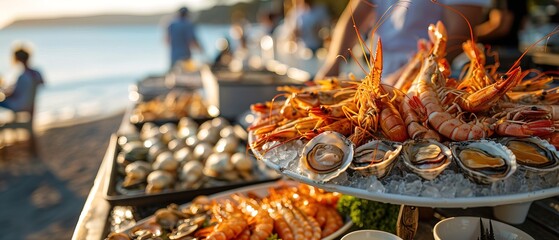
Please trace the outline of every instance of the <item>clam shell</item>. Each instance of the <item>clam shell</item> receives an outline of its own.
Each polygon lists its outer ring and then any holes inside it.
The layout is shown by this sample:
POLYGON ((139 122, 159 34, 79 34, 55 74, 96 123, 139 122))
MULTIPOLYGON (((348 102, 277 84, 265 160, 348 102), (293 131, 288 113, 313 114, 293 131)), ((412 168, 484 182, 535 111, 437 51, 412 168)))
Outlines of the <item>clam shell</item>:
POLYGON ((304 146, 301 158, 299 163, 299 167, 304 175, 310 179, 315 181, 324 182, 328 181, 338 176, 348 168, 353 158, 354 148, 353 143, 340 133, 331 131, 327 131, 318 135, 312 139, 304 146), (320 167, 316 166, 317 163, 323 163, 320 167), (317 156, 321 159, 316 159, 317 156))
POLYGON ((403 146, 402 156, 404 165, 411 171, 417 174, 424 179, 428 180, 432 180, 436 178, 440 173, 446 169, 451 162, 452 156, 450 149, 443 144, 435 140, 429 139, 424 139, 420 140, 414 140, 406 141, 403 146), (421 165, 417 163, 417 157, 421 156, 426 158, 433 154, 433 152, 424 152, 414 151, 418 147, 425 148, 438 149, 439 152, 435 154, 437 155, 442 154, 442 159, 435 163, 424 162, 421 165))
POLYGON ((477 140, 475 141, 468 141, 451 143, 450 147, 453 155, 457 163, 467 176, 474 181, 481 184, 490 184, 497 181, 508 178, 510 176, 515 172, 517 168, 516 159, 511 150, 496 142, 487 140, 477 140), (480 169, 471 169, 460 157, 460 152, 464 150, 480 150, 483 152, 488 153, 503 160, 504 160, 504 170, 491 174, 484 172, 480 169))
POLYGON ((402 149, 402 144, 397 142, 388 141, 382 140, 373 140, 369 142, 360 146, 355 149, 354 158, 350 166, 350 168, 360 173, 365 176, 375 175, 377 178, 381 178, 387 175, 395 164, 402 149), (363 159, 366 158, 372 158, 371 154, 376 154, 374 153, 383 155, 382 161, 372 163, 365 165, 364 161, 369 161, 369 159, 363 159), (372 151, 380 151, 378 152, 372 153, 372 151))

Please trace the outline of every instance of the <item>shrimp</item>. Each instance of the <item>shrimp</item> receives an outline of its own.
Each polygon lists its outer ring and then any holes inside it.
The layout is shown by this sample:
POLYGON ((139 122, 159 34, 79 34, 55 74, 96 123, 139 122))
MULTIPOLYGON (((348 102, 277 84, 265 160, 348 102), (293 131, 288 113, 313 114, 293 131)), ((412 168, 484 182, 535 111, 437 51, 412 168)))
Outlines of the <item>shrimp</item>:
POLYGON ((309 216, 305 216, 298 208, 292 205, 289 205, 296 219, 303 224, 303 226, 305 229, 305 233, 306 239, 317 240, 321 239, 321 230, 319 225, 316 220, 309 216))
POLYGON ((273 208, 269 207, 267 208, 268 212, 274 221, 274 228, 279 237, 284 240, 293 240, 294 236, 292 231, 288 224, 281 214, 279 214, 277 210, 273 208))
POLYGON ((434 57, 430 56, 425 63, 420 76, 416 79, 419 98, 423 106, 425 106, 429 124, 439 133, 444 136, 455 141, 475 140, 488 137, 493 133, 491 124, 493 123, 492 119, 485 118, 476 120, 471 122, 466 122, 456 117, 445 111, 437 94, 437 89, 444 80, 440 79, 443 77, 438 70, 436 61, 434 57))
POLYGON ((412 98, 406 101, 402 101, 401 108, 400 112, 403 113, 403 117, 404 121, 407 127, 408 135, 413 139, 432 139, 440 141, 440 135, 435 131, 422 124, 426 122, 425 109, 417 96, 413 96, 412 98), (421 115, 422 117, 418 116, 421 115))
MULTIPOLYGON (((363 80, 354 97, 358 110, 352 113, 358 115, 356 125, 362 130, 362 134, 372 135, 377 131, 377 127, 380 126, 383 135, 393 141, 403 141, 408 138, 407 131, 402 118, 396 107, 392 104, 392 100, 388 99, 388 94, 384 88, 380 85, 380 79, 382 71, 382 41, 378 39, 377 46, 372 64, 370 73, 363 80)), ((361 136, 355 136, 354 139, 365 139, 361 136)), ((364 141, 356 142, 357 146, 361 145, 364 141)))
POLYGON ((555 131, 554 122, 550 120, 539 120, 527 122, 514 121, 508 120, 503 120, 496 123, 495 132, 500 135, 505 136, 525 137, 536 136, 541 136, 550 134, 555 131))
POLYGON ((331 207, 325 207, 324 210, 326 214, 326 222, 322 230, 322 236, 323 238, 330 235, 336 231, 342 226, 343 226, 343 221, 337 210, 331 207))
POLYGON ((268 213, 268 212, 262 209, 259 204, 256 200, 244 197, 237 195, 233 195, 232 198, 238 202, 243 212, 248 218, 249 230, 250 236, 249 240, 260 240, 265 239, 271 235, 274 227, 273 220, 268 213))
POLYGON ((345 100, 344 100, 339 103, 331 105, 323 105, 316 107, 310 108, 309 110, 309 114, 312 115, 319 116, 325 118, 332 118, 337 119, 344 118, 347 116, 347 112, 349 111, 353 111, 353 112, 357 111, 355 103, 353 99, 347 99, 345 100))
POLYGON ((299 239, 306 239, 304 227, 299 226, 300 223, 296 221, 296 219, 292 211, 282 205, 280 202, 276 201, 274 206, 282 216, 291 230, 294 236, 293 240, 294 239, 298 240, 299 239))
POLYGON ((206 239, 211 240, 224 240, 236 238, 238 236, 247 228, 248 224, 244 217, 243 213, 234 206, 229 200, 222 204, 215 204, 212 208, 212 212, 216 217, 218 221, 218 224, 214 226, 213 231, 209 233, 206 239))
POLYGON ((525 104, 559 104, 559 87, 549 89, 543 89, 531 91, 519 92, 510 91, 506 93, 507 97, 509 98, 511 102, 525 104))
POLYGON ((541 136, 541 138, 546 140, 551 144, 554 146, 555 146, 556 150, 559 149, 559 132, 554 132, 552 133, 547 135, 541 136))

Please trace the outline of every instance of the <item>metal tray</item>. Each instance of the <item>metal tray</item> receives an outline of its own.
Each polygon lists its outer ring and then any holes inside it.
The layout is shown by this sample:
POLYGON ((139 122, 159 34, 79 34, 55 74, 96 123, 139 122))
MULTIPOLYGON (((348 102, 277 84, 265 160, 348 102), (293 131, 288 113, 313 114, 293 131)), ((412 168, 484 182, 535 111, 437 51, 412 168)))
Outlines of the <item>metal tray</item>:
MULTIPOLYGON (((246 195, 249 193, 261 197, 265 197, 268 193, 269 188, 276 187, 282 185, 292 186, 296 186, 300 184, 294 181, 288 180, 286 181, 278 181, 256 184, 258 185, 247 186, 240 188, 231 189, 227 191, 210 195, 209 199, 213 200, 217 200, 230 199, 232 194, 237 194, 246 195)), ((327 236, 321 240, 329 240, 338 239, 352 227, 353 223, 348 216, 344 220, 344 225, 339 229, 335 232, 328 236, 327 236)), ((130 231, 135 227, 150 221, 154 221, 154 217, 155 216, 151 215, 147 217, 140 220, 132 226, 124 229, 120 232, 128 233, 130 231)), ((189 206, 191 202, 181 205, 180 204, 180 208, 184 208, 189 206)))
POLYGON ((123 195, 117 192, 116 185, 124 178, 118 172, 117 167, 116 158, 120 150, 117 141, 118 135, 112 134, 109 146, 110 155, 112 158, 108 165, 108 169, 107 169, 109 178, 104 190, 105 199, 113 206, 118 205, 138 206, 153 205, 157 205, 180 202, 187 202, 200 195, 208 195, 239 187, 262 183, 278 180, 282 176, 271 170, 267 171, 264 169, 260 172, 263 174, 253 181, 238 182, 232 183, 226 183, 221 186, 188 190, 169 190, 155 194, 147 194, 142 191, 132 192, 128 195, 123 195))

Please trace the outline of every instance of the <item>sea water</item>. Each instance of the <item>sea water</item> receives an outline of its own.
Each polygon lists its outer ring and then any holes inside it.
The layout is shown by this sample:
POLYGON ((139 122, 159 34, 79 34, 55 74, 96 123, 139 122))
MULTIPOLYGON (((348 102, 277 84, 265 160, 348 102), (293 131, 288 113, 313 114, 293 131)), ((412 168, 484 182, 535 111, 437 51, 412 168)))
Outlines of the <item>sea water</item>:
MULTIPOLYGON (((56 122, 109 115, 124 110, 130 103, 128 96, 129 86, 149 75, 164 75, 169 68, 169 56, 165 38, 165 28, 159 25, 69 26, 27 27, 0 29, 0 76, 6 85, 14 82, 20 70, 15 67, 12 60, 12 48, 17 41, 31 44, 33 53, 31 61, 32 66, 40 70, 45 78, 46 84, 38 93, 37 104, 37 122, 40 127, 56 122)), ((228 36, 229 25, 199 25, 197 29, 198 36, 204 50, 203 54, 195 53, 194 58, 201 62, 210 62, 217 53, 214 42, 219 38, 228 36)))

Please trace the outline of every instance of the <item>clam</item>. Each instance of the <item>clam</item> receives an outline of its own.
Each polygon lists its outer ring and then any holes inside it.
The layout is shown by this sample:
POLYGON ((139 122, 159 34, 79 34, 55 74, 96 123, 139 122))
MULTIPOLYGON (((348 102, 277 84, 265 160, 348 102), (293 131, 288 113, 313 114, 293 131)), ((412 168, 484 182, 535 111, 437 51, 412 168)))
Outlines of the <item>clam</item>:
POLYGON ((206 160, 210 155, 213 152, 212 145, 208 143, 202 142, 195 146, 193 153, 194 153, 194 159, 198 160, 199 161, 206 161, 206 160))
POLYGON ((171 173, 176 172, 177 169, 179 165, 179 162, 175 160, 172 152, 168 151, 164 151, 158 155, 155 161, 153 162, 152 167, 155 170, 163 170, 171 173))
POLYGON ((128 142, 122 146, 122 150, 119 153, 117 157, 117 161, 120 165, 124 167, 130 163, 132 162, 139 161, 145 161, 147 158, 148 149, 144 147, 143 143, 140 141, 130 141, 132 142, 128 142))
MULTIPOLYGON (((163 152, 168 151, 168 149, 166 145, 165 145, 161 142, 157 142, 153 144, 149 147, 149 148, 147 156, 147 161, 152 162, 154 162, 158 156, 160 154, 163 152)), ((144 144, 146 144, 145 142, 144 144)))
POLYGON ((179 179, 184 182, 191 183, 196 181, 201 178, 203 171, 203 164, 198 161, 191 161, 184 164, 179 173, 179 179))
POLYGON ((248 171, 252 170, 254 164, 253 160, 249 157, 243 152, 236 152, 238 153, 234 153, 231 157, 231 162, 235 168, 236 169, 240 171, 248 171))
POLYGON ((173 153, 175 160, 176 160, 180 163, 183 163, 188 162, 194 160, 194 155, 192 151, 189 147, 184 147, 179 150, 173 153))
POLYGON ((176 125, 172 123, 166 123, 159 127, 159 130, 161 134, 161 139, 162 139, 164 143, 168 143, 172 140, 178 138, 178 134, 176 125))
POLYGON ((106 239, 109 240, 130 240, 130 238, 127 234, 123 233, 119 233, 113 232, 111 233, 110 233, 106 239))
POLYGON ((162 228, 167 229, 171 229, 175 227, 179 220, 179 218, 175 212, 169 209, 165 208, 156 211, 154 215, 156 223, 158 223, 162 228))
POLYGON ((232 126, 227 126, 222 129, 221 128, 220 134, 221 138, 234 137, 236 136, 235 132, 235 128, 232 126))
POLYGON ((535 137, 531 137, 529 138, 503 138, 500 142, 512 151, 516 158, 516 161, 520 168, 536 173, 545 173, 559 169, 559 158, 555 149, 555 147, 545 140, 535 137))
POLYGON ((220 131, 224 128, 231 125, 230 124, 229 121, 222 117, 217 117, 213 119, 212 118, 211 123, 212 127, 218 129, 220 131))
POLYGON ((182 148, 187 147, 186 143, 186 139, 184 138, 175 138, 168 142, 167 146, 170 151, 175 152, 182 148))
POLYGON ((228 153, 212 153, 207 159, 205 163, 204 172, 205 175, 213 177, 216 177, 234 169, 234 167, 230 160, 230 154, 228 153))
POLYGON ((441 143, 431 139, 425 139, 421 140, 413 140, 405 142, 402 149, 403 162, 406 167, 426 180, 430 180, 434 179, 451 163, 452 157, 450 149, 441 143))
POLYGON ((158 135, 160 134, 159 130, 155 124, 151 122, 146 122, 146 124, 145 122, 141 128, 140 133, 141 140, 142 139, 146 139, 154 135, 158 135))
POLYGON ((168 236, 170 240, 187 240, 191 239, 193 240, 197 238, 191 237, 188 236, 190 235, 196 231, 199 227, 197 225, 193 225, 185 223, 184 223, 180 225, 179 225, 176 231, 175 231, 168 236))
POLYGON ((212 124, 212 120, 208 120, 206 121, 199 125, 199 126, 198 130, 207 129, 209 129, 213 127, 212 124))
POLYGON ((214 147, 214 152, 223 152, 232 153, 236 152, 238 147, 240 143, 238 138, 233 136, 229 136, 231 137, 222 138, 218 140, 214 147))
POLYGON ((156 193, 160 192, 165 189, 170 188, 174 181, 173 175, 170 173, 165 171, 159 170, 157 170, 150 173, 147 178, 148 186, 147 184, 146 191, 148 193, 156 193))
POLYGON ((336 177, 348 168, 353 158, 354 147, 353 143, 346 138, 341 133, 331 131, 327 131, 318 135, 309 141, 304 147, 299 166, 302 173, 312 180, 323 182, 328 181, 336 177))
POLYGON ((146 178, 151 171, 151 164, 141 161, 137 161, 131 163, 126 166, 125 171, 126 175, 123 183, 123 187, 129 187, 143 182, 147 179, 146 178))
POLYGON ((194 148, 200 143, 200 141, 195 135, 193 136, 187 137, 185 141, 186 145, 191 148, 193 149, 194 148))
POLYGON ((211 144, 215 144, 219 139, 219 129, 215 128, 203 128, 205 129, 200 129, 196 135, 200 142, 206 142, 211 144))
POLYGON ((191 118, 187 117, 182 117, 179 121, 177 125, 178 129, 187 128, 191 128, 197 129, 199 125, 199 124, 191 118))
POLYGON ((122 147, 123 146, 127 143, 137 141, 141 141, 140 134, 137 132, 134 132, 125 134, 119 136, 117 140, 118 145, 122 147))
POLYGON ((514 173, 517 167, 515 155, 509 149, 502 145, 493 141, 483 140, 479 140, 477 141, 469 141, 453 143, 450 145, 452 153, 458 164, 469 178, 480 184, 487 184, 507 178, 514 173))
POLYGON ((381 178, 387 175, 395 164, 401 151, 402 147, 401 143, 382 140, 373 140, 355 149, 354 158, 350 167, 352 169, 359 172, 365 176, 374 175, 381 178))

